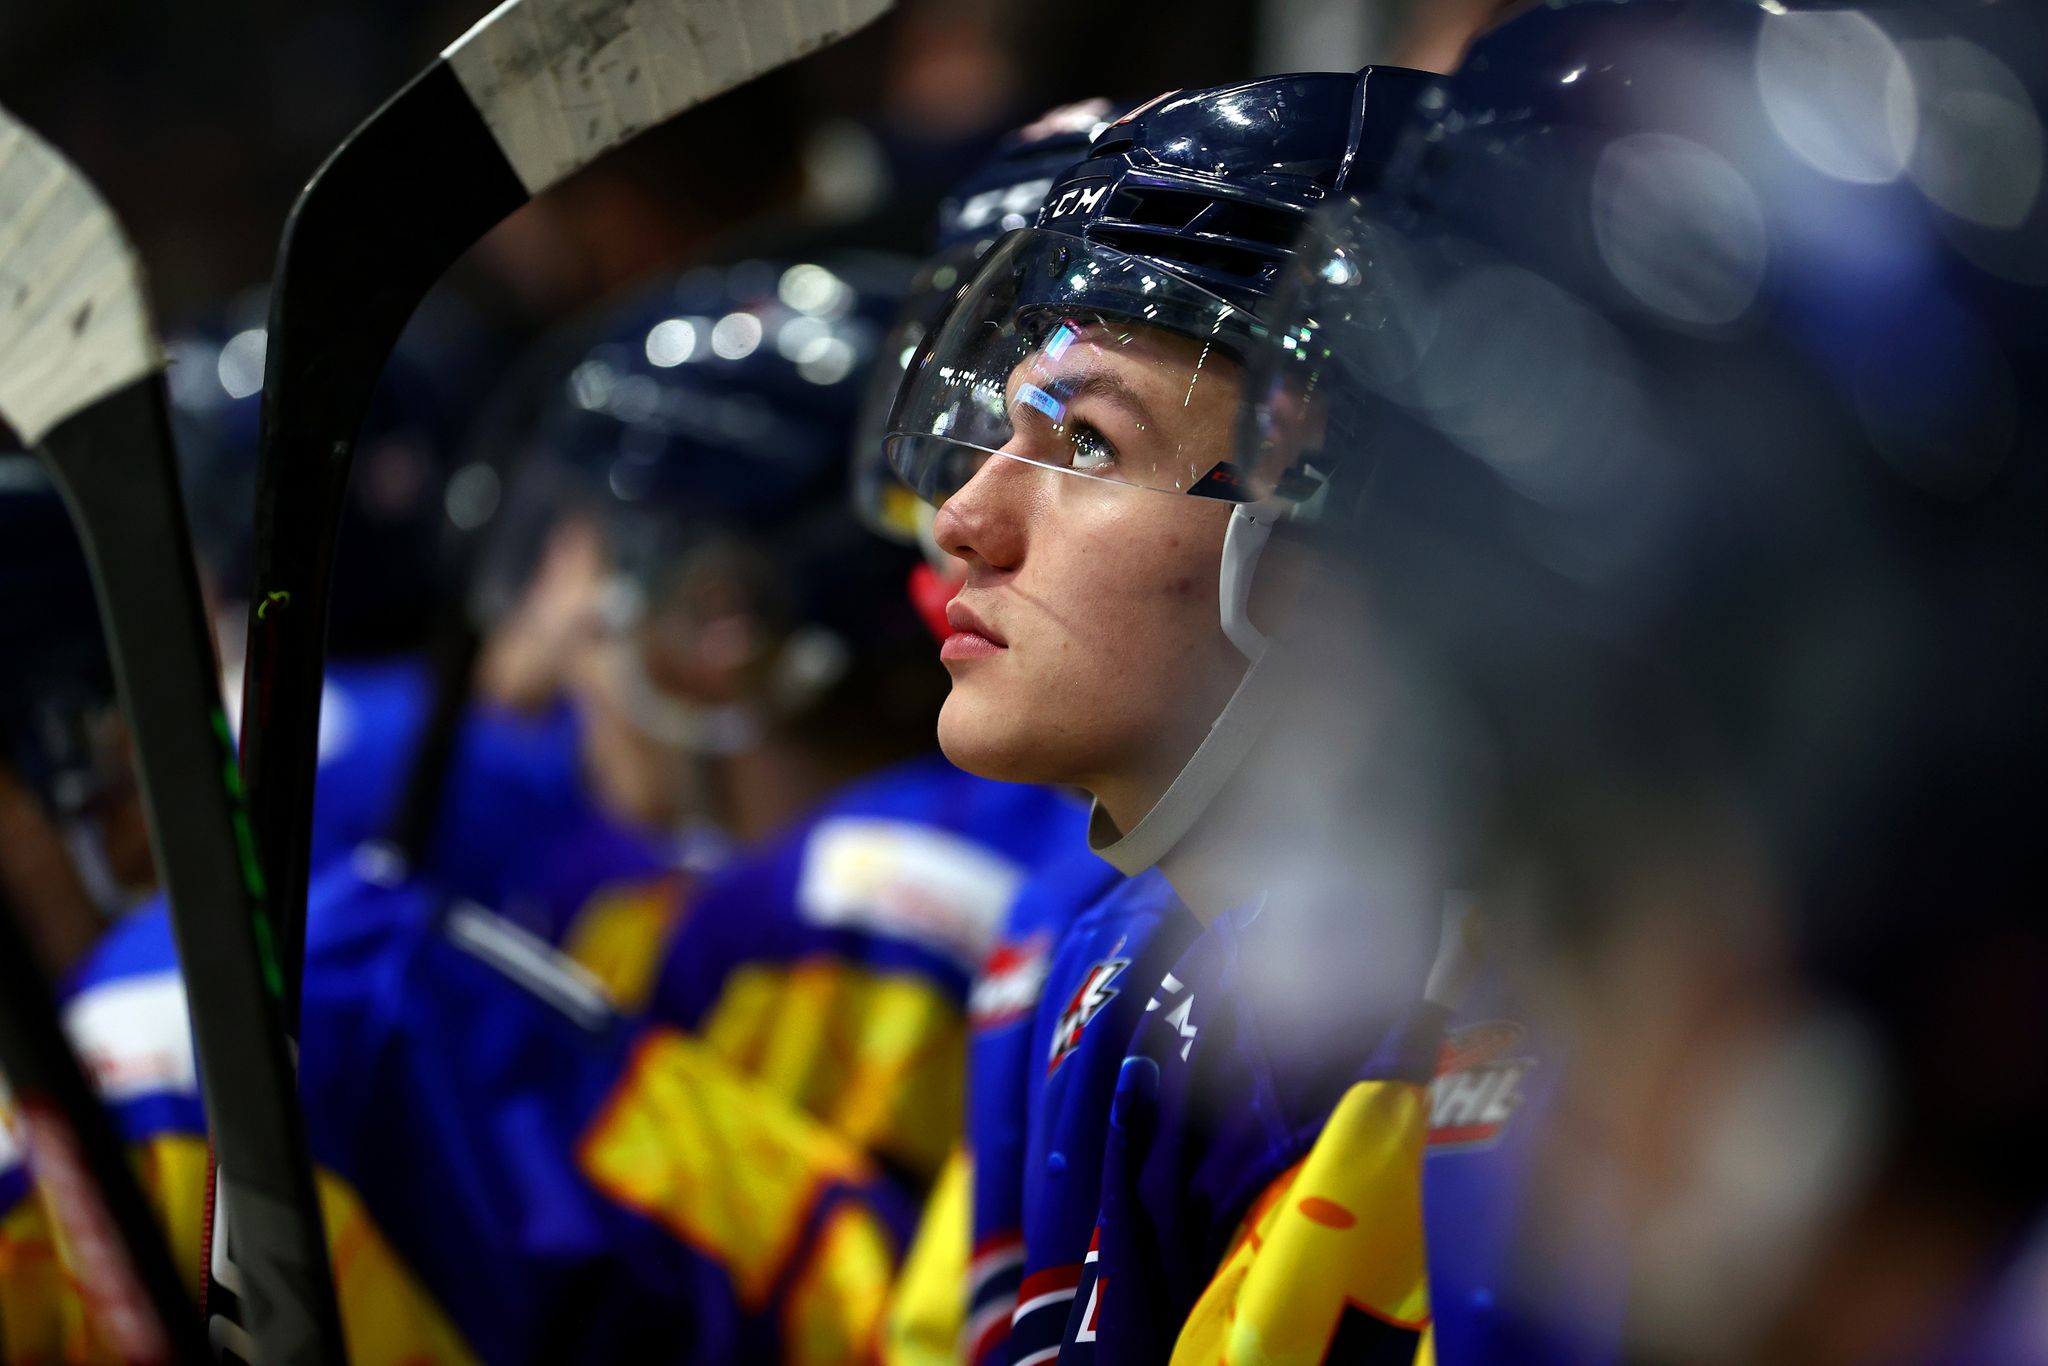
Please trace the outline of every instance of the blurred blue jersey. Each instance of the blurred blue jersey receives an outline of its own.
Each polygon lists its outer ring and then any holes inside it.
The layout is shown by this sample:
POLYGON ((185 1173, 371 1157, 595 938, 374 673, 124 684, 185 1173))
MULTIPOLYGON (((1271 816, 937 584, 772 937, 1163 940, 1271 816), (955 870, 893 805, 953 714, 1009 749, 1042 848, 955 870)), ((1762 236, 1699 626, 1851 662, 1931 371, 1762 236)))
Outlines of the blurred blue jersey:
POLYGON ((663 1021, 694 1027, 716 1003, 732 970, 739 964, 829 958, 880 972, 907 972, 927 977, 964 1003, 970 978, 990 949, 1018 890, 1035 870, 1085 848, 1086 809, 1077 799, 1049 788, 997 782, 965 773, 936 753, 901 763, 840 789, 807 816, 707 879, 663 954, 647 1008, 663 1021))
MULTIPOLYGON (((382 887, 336 864, 312 888, 300 1060, 302 1089, 350 1336, 394 1342, 395 1358, 531 1362, 834 1360, 861 1356, 872 1339, 912 1208, 858 1150, 742 1078, 698 1040, 622 1020, 589 978, 539 940, 470 903, 448 903, 416 884, 382 887)), ((184 1178, 157 1182, 172 1216, 204 1175, 204 1130, 166 917, 160 911, 125 922, 77 981, 68 1021, 149 1168, 184 1178)))
POLYGON ((698 1033, 742 1069, 921 1183, 930 1181, 961 1132, 968 990, 1021 888, 1038 867, 1085 849, 1086 810, 1076 799, 1050 789, 995 782, 966 774, 935 754, 907 761, 846 786, 794 824, 689 887, 661 881, 638 893, 617 888, 599 898, 569 937, 568 950, 606 982, 617 999, 654 1020, 698 1033))

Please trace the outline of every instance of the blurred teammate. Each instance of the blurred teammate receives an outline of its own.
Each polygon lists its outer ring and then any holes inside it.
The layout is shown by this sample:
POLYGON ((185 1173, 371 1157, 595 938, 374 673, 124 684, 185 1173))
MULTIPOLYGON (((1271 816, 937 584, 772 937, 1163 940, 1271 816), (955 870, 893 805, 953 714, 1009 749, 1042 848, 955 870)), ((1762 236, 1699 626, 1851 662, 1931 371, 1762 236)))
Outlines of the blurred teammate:
POLYGON ((18 452, 0 453, 0 541, 8 550, 0 566, 0 654, 7 662, 0 674, 0 843, 19 850, 60 848, 64 855, 37 863, 13 860, 5 889, 53 978, 71 970, 98 938, 155 880, 140 798, 84 561, 57 494, 31 458, 18 452))
MULTIPOLYGON (((828 261, 757 261, 700 269, 654 287, 547 342, 543 400, 513 454, 514 473, 472 595, 489 632, 480 679, 487 695, 573 716, 580 781, 615 818, 644 829, 757 840, 848 777, 901 754, 910 742, 903 720, 932 690, 930 668, 907 649, 916 623, 884 586, 900 572, 901 558, 863 538, 844 508, 844 445, 864 372, 900 293, 899 266, 884 257, 828 261)), ((554 900, 543 933, 558 937, 581 906, 554 900)))
MULTIPOLYGON (((606 961, 633 964, 651 1017, 702 1030, 765 1078, 925 1183, 961 1130, 962 1077, 981 1075, 980 1064, 963 1066, 962 1041, 990 998, 1004 998, 997 1018, 1026 1004, 1050 942, 1090 896, 1051 897, 1036 885, 1044 873, 1082 882, 1091 894, 1117 875, 1084 849, 1082 805, 1050 789, 995 783, 966 774, 936 754, 924 753, 844 786, 711 877, 655 940, 615 936, 606 961), (1045 909, 1018 922, 1012 903, 1024 887, 1045 909), (987 962, 996 974, 969 998, 968 975, 987 962)), ((1034 213, 1056 173, 1082 154, 1109 111, 1104 101, 1058 109, 1021 131, 941 205, 938 255, 924 267, 862 384, 864 396, 853 445, 853 506, 868 527, 925 553, 910 571, 910 596, 928 623, 958 583, 929 539, 929 512, 881 466, 881 436, 903 365, 994 238, 1034 213)))
MULTIPOLYGON (((365 841, 391 837, 432 702, 432 640, 455 591, 445 548, 450 485, 492 356, 489 342, 454 306, 437 300, 407 329, 379 383, 360 443, 364 459, 343 513, 322 718, 311 855, 316 869, 365 841)), ((233 301, 216 321, 175 334, 167 344, 174 425, 203 582, 220 628, 228 706, 238 707, 252 545, 260 399, 266 343, 260 290, 233 301)), ((449 799, 468 828, 495 831, 511 846, 506 827, 567 826, 591 817, 548 792, 564 743, 541 721, 481 709, 464 725, 457 768, 472 775, 449 799)), ((466 895, 493 897, 487 863, 474 857, 436 869, 446 882, 466 895)))
MULTIPOLYGON (((493 474, 471 446, 493 345, 455 304, 436 299, 408 327, 380 380, 360 441, 363 461, 344 508, 329 632, 330 658, 323 697, 311 862, 316 869, 370 841, 404 844, 422 751, 432 740, 449 622, 456 619, 463 587, 456 526, 472 517, 493 474)), ((594 799, 584 778, 576 713, 564 706, 515 707, 467 698, 455 709, 449 757, 425 796, 435 831, 461 830, 462 838, 428 839, 420 853, 425 868, 444 889, 547 925, 553 901, 578 901, 596 886, 583 876, 656 876, 686 864, 689 853, 659 828, 641 827, 594 799), (541 889, 545 869, 558 881, 541 889)), ((265 346, 260 292, 230 305, 217 324, 186 330, 168 342, 174 417, 204 583, 220 620, 229 706, 239 705, 244 594, 249 583, 258 421, 265 346)))
POLYGON ((1603 1210, 1625 1275, 1627 1352, 1638 1359, 1734 1362, 2040 1360, 2040 1140, 2048 1107, 2038 1064, 2045 930, 2039 913, 2045 513, 2041 14, 2027 7, 1638 4, 1537 9, 1482 41, 1417 127, 1412 156, 1384 201, 1341 214, 1303 254, 1305 297, 1267 409, 1279 421, 1308 393, 1357 395, 1352 438, 1379 453, 1373 486, 1344 524, 1362 597, 1319 618, 1327 639, 1352 639, 1296 697, 1299 716, 1326 717, 1367 694, 1380 721, 1335 755, 1328 727, 1298 727, 1271 757, 1313 775, 1362 829, 1433 807, 1416 826, 1466 845, 1466 874, 1497 925, 1528 943, 1573 1058, 1548 1144, 1533 1153, 1491 1318, 1456 1341, 1439 1305, 1439 1358, 1525 1360, 1513 1322, 1583 1321, 1604 1307, 1560 1293, 1555 1271, 1575 1260, 1564 1216, 1603 1210))

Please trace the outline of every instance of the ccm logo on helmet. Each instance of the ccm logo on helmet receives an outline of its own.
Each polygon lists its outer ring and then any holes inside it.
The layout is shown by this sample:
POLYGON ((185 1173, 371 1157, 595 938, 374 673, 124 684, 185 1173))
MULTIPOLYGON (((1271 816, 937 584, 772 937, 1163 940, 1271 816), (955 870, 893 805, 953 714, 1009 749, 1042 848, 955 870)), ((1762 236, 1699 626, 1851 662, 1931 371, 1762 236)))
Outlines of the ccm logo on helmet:
POLYGON ((1071 214, 1092 212, 1111 188, 1107 182, 1097 185, 1071 188, 1062 193, 1047 206, 1042 221, 1057 219, 1071 214))

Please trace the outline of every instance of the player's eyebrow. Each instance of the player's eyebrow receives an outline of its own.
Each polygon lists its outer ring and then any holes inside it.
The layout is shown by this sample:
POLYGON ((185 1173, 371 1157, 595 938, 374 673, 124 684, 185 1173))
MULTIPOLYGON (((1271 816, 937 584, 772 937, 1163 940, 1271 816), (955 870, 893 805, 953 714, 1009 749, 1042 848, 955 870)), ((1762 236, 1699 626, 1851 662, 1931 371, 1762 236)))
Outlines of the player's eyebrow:
MULTIPOLYGON (((1151 409, 1130 382, 1111 368, 1096 366, 1082 366, 1044 378, 1043 384, 1027 375, 1028 363, 1013 372, 1007 396, 1008 405, 1014 408, 1024 384, 1029 383, 1040 392, 1065 406, 1090 397, 1122 408, 1142 430, 1158 431, 1151 409)), ((1061 417, 1046 413, 1057 422, 1061 417)))

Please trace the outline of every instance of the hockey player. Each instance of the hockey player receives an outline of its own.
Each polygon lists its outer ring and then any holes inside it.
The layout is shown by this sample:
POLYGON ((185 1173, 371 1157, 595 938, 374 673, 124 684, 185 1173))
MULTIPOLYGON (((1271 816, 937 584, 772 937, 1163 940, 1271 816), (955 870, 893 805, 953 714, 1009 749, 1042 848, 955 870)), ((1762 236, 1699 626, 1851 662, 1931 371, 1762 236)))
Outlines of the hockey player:
MULTIPOLYGON (((1271 869, 1216 800, 1271 709, 1274 670, 1260 668, 1263 638, 1247 616, 1251 571, 1275 519, 1315 490, 1299 470, 1283 479, 1231 461, 1245 363, 1261 344, 1272 291, 1308 211, 1336 191, 1369 187, 1424 80, 1420 73, 1372 69, 1355 76, 1301 76, 1160 98, 1114 124, 1053 188, 1036 227, 1004 239, 913 364, 889 438, 892 467, 939 508, 933 536, 968 569, 942 653, 955 679, 939 728, 949 757, 989 776, 1075 784, 1093 793, 1096 852, 1135 877, 1112 888, 1051 949, 1045 992, 1028 1028, 1021 1095, 990 1097, 1023 1141, 990 1147, 1012 1164, 1001 1172, 977 1150, 976 1201, 994 1217, 977 1223, 968 1333, 971 1360, 1041 1361, 1095 1337, 1098 1305, 1084 1292, 1118 1073, 1134 1028, 1149 1013, 1198 1038, 1167 973, 1212 922, 1257 894, 1271 869)), ((1328 1040, 1298 1039, 1312 1075, 1251 1101, 1255 1143, 1223 1156, 1232 1176, 1205 1194, 1214 1228, 1189 1230, 1188 1254, 1207 1277, 1251 1196, 1299 1155, 1279 1135, 1315 1131, 1362 1057, 1330 1067, 1328 1040)), ((1413 954, 1414 931, 1378 946, 1382 973, 1413 954)), ((1217 1030, 1203 1052, 1235 1061, 1227 1035, 1217 1030)), ((1335 953, 1311 991, 1350 960, 1335 953)))
MULTIPOLYGON (((1257 490, 1295 483, 1293 522, 1318 514, 1367 567, 1363 593, 1255 600, 1252 618, 1272 631, 1245 687, 1306 653, 1310 686, 1285 693, 1314 727, 1273 726, 1233 780, 1202 796, 1163 866, 1190 888, 1243 887, 1155 985, 1121 1064, 1086 1260, 1023 1289, 1010 1360, 1607 1360, 1622 1313, 1609 1199, 1695 1159, 1701 1176, 1646 1208, 1627 1317, 1654 1353, 1706 1359, 1858 1360, 1874 1350, 1868 1312, 1843 1309, 1844 1284, 1925 1342, 1926 1307, 1995 1263, 2040 1197, 2026 1164, 1993 1160, 2039 1119, 2037 1088, 1958 1088, 1904 964, 1925 965, 1936 1002, 1995 985, 2004 1018, 2023 1016, 2040 930, 2022 914, 2038 725, 2018 701, 2039 687, 2038 628, 2015 585, 2039 578, 2038 412, 2006 380, 2039 369, 2036 310, 1995 276, 2030 268, 2011 204, 1961 192, 1950 119, 1995 88, 2011 109, 2035 105, 2006 69, 1940 35, 1896 50, 1867 16, 1653 4, 1556 6, 1509 25, 1422 114, 1392 204, 1301 250, 1310 306, 1280 312, 1249 354, 1299 360, 1257 396, 1258 435, 1222 475, 1257 490), (1649 913, 1600 944, 1652 980, 1593 982, 1574 1041, 1601 1094, 1540 1114, 1560 1059, 1517 1019, 1471 1019, 1474 920, 1450 915, 1442 952, 1411 928, 1446 886, 1497 883, 1534 856, 1537 893, 1569 944, 1619 909, 1649 913), (1842 112, 1798 100, 1853 42, 1905 74, 1934 139, 1882 201, 1842 112), (1617 1190, 1607 1148, 1565 1166, 1579 1181, 1530 1183, 1532 1121, 1604 1124, 1636 1167, 1617 1190), (1859 1093, 1864 1053, 1826 1007, 1841 990, 1887 1046, 1905 1134, 1887 1143, 1859 1093), (1473 860, 1469 780, 1496 765, 1519 859, 1473 860), (1789 991, 1756 908, 1794 898, 1819 989, 1789 991), (1929 855, 1970 909, 1963 935, 1928 921, 1929 855), (1465 670, 1475 705, 1444 720, 1445 667, 1465 670), (1951 250, 1921 198, 1976 226, 1951 250), (2020 720, 2021 759, 1983 728, 1984 715, 2020 720), (1032 1315, 1059 1313, 1060 1337, 1021 1340, 1032 1315), (1877 1288, 1919 1275, 1909 1308, 1877 1288), (1656 1079, 1616 1103, 1617 1081, 1656 1079)), ((1007 356, 1011 422, 951 452, 973 564, 964 598, 987 626, 970 654, 989 681, 950 725, 955 739, 1012 762, 1032 718, 1014 683, 1046 634, 1024 590, 1048 602, 1074 493, 1027 468, 1068 418, 1074 462, 1113 479, 1171 423, 1123 421, 1082 400, 1136 377, 1103 359, 1110 336, 1136 351, 1157 315, 1098 295, 1058 300, 1007 356)), ((1070 247, 1039 294, 1018 283, 1011 318, 1086 280, 1100 253, 1070 247)), ((940 337, 928 375, 966 388, 994 372, 940 337)), ((914 445, 967 426, 966 409, 929 405, 903 429, 914 445)), ((1092 969, 1067 1015, 1082 1016, 1127 963, 1092 969)), ((2004 120, 2005 147, 2034 148, 2038 116, 2004 120)), ((1004 353, 993 309, 961 329, 1004 353)), ((1173 806, 1189 767, 1130 834, 1173 806)), ((1149 575, 1112 559, 1119 588, 1149 575)))

